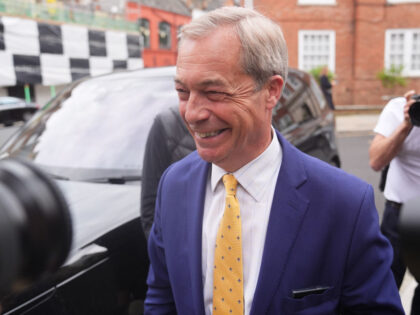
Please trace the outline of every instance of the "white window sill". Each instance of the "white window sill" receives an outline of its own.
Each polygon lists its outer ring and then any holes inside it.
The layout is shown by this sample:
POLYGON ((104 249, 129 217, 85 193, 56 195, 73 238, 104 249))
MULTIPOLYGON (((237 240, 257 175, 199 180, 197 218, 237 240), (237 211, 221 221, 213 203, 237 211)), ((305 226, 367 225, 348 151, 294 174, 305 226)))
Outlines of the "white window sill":
MULTIPOLYGON (((334 1, 312 1, 298 0, 297 4, 301 6, 336 6, 338 2, 334 1)), ((420 1, 420 0, 411 0, 413 1, 420 1)), ((393 1, 397 1, 399 0, 395 0, 393 1)))
POLYGON ((416 3, 420 3, 420 0, 387 0, 387 3, 390 4, 403 4, 416 3))

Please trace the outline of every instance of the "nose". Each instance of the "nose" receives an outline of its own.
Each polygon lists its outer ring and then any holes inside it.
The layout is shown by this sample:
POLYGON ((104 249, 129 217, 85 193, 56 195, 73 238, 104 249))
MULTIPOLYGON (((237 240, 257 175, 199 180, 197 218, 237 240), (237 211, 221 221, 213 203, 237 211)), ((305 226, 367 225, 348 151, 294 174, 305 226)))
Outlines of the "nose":
POLYGON ((208 119, 210 113, 206 105, 205 98, 199 93, 194 92, 190 92, 190 95, 185 105, 185 109, 184 116, 185 119, 189 125, 193 126, 199 123, 208 119))

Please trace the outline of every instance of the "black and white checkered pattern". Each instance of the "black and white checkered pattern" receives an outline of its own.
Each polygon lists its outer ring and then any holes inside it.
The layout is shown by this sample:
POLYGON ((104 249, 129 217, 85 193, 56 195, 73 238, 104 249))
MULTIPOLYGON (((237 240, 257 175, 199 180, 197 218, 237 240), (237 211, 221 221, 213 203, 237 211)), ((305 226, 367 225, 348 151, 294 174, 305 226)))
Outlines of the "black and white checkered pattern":
POLYGON ((66 24, 59 25, 49 24, 21 18, 2 16, 0 20, 0 86, 13 86, 19 84, 32 84, 53 85, 64 84, 88 75, 93 76, 110 72, 117 69, 137 69, 143 67, 142 51, 140 35, 135 35, 117 31, 108 31, 93 30, 83 26, 66 24))

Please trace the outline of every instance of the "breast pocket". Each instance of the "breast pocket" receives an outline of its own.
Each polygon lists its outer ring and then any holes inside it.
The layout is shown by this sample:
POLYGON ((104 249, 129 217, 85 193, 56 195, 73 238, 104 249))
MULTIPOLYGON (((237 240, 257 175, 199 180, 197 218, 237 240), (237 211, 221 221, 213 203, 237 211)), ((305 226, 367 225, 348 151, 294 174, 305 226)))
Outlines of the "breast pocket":
POLYGON ((310 294, 305 296, 301 298, 293 298, 289 297, 283 298, 283 313, 289 315, 317 315, 334 314, 337 308, 338 302, 338 295, 335 289, 331 288, 320 294, 310 294))

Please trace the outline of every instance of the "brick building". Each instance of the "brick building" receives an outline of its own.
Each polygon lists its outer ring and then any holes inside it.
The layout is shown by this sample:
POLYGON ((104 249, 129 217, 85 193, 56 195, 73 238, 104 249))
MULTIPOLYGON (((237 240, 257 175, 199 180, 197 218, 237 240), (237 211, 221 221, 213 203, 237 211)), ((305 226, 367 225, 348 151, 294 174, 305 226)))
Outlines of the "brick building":
POLYGON ((202 14, 206 11, 210 11, 222 6, 238 5, 242 4, 240 0, 126 0, 126 15, 128 20, 139 22, 140 31, 144 39, 144 51, 143 58, 145 67, 152 67, 174 65, 176 64, 177 50, 177 34, 180 27, 190 21, 193 16, 198 16, 202 14))
POLYGON ((412 88, 420 92, 420 0, 282 0, 254 0, 253 5, 255 9, 269 16, 282 26, 289 49, 289 62, 290 66, 308 70, 318 65, 327 64, 336 75, 337 83, 333 90, 334 99, 336 104, 341 105, 357 104, 362 105, 374 105, 383 104, 387 98, 393 95, 399 95, 412 88), (377 77, 377 73, 384 68, 389 69, 392 64, 398 66, 403 65, 403 74, 407 80, 407 86, 390 89, 383 88, 381 82, 377 77))
POLYGON ((177 49, 177 34, 179 27, 188 23, 191 19, 191 10, 180 0, 129 0, 126 4, 126 17, 131 21, 138 21, 141 34, 143 35, 144 43, 143 61, 145 67, 150 67, 174 65, 176 63, 177 49))

